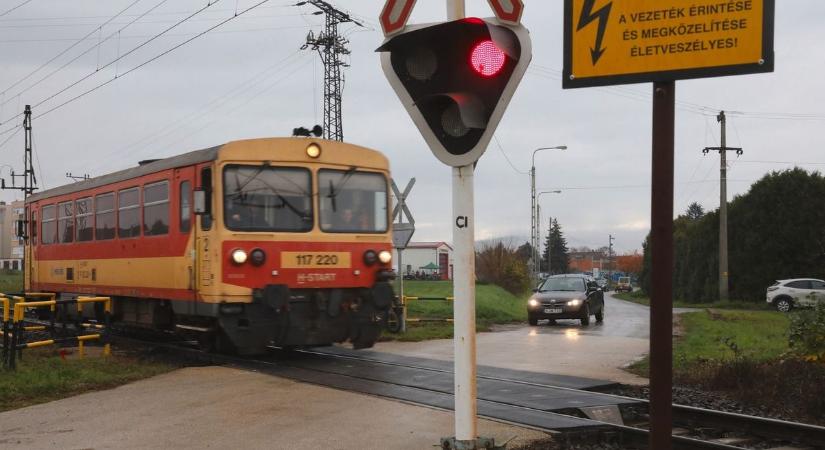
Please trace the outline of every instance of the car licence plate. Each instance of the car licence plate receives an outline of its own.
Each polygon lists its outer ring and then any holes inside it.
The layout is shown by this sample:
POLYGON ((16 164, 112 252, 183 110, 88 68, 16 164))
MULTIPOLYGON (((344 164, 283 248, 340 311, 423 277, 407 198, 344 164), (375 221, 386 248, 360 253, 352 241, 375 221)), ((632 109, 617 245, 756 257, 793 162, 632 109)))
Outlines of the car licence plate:
POLYGON ((545 308, 544 311, 545 314, 553 314, 562 313, 563 310, 559 308, 545 308))

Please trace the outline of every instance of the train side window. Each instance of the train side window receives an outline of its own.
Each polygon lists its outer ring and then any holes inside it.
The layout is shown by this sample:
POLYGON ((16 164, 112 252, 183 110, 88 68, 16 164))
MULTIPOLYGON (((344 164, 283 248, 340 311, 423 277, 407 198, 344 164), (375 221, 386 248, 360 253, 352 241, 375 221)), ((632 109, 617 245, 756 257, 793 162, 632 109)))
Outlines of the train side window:
POLYGON ((145 236, 163 235, 168 233, 169 229, 169 184, 167 180, 153 184, 145 185, 143 192, 143 218, 143 230, 145 236))
POLYGON ((213 217, 212 214, 212 168, 204 168, 201 172, 201 187, 205 193, 205 212, 201 216, 201 229, 206 231, 211 229, 213 217))
POLYGON ((75 200, 76 225, 77 229, 76 242, 81 242, 92 241, 94 234, 93 212, 92 205, 92 199, 91 197, 75 200))
POLYGON ((56 242, 57 230, 55 205, 49 205, 42 208, 41 240, 42 244, 52 244, 56 242))
POLYGON ((31 244, 33 245, 37 245, 38 227, 37 214, 36 210, 31 212, 30 226, 30 230, 31 244))
POLYGON ((180 189, 179 193, 180 197, 180 220, 179 225, 180 231, 185 233, 190 231, 191 227, 191 185, 189 181, 184 181, 180 183, 180 189))
POLYGON ((114 193, 106 193, 95 197, 95 240, 107 240, 114 239, 116 226, 115 221, 114 193))
POLYGON ((58 239, 60 243, 69 243, 73 242, 74 232, 74 225, 73 202, 69 201, 69 202, 58 203, 58 222, 57 226, 58 232, 58 239))
POLYGON ((118 191, 118 238, 132 238, 140 236, 141 223, 140 216, 140 192, 138 187, 118 191))

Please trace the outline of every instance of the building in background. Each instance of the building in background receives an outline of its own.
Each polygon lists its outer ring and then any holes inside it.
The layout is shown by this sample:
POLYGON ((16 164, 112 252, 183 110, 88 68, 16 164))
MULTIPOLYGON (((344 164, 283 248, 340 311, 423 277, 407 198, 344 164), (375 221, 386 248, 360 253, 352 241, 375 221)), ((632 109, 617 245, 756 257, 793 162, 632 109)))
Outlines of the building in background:
MULTIPOLYGON (((405 250, 403 250, 402 273, 405 276, 418 276, 424 278, 432 278, 442 280, 451 280, 453 277, 453 248, 445 242, 410 242, 405 250)), ((398 258, 397 249, 393 249, 393 260, 397 267, 398 258)))
POLYGON ((0 201, 0 268, 11 270, 21 270, 22 266, 24 247, 23 240, 16 237, 16 221, 23 218, 23 201, 17 201, 7 203, 4 201, 0 201))
POLYGON ((569 269, 571 273, 592 273, 594 269, 599 269, 599 272, 606 273, 609 269, 609 260, 605 251, 598 250, 594 250, 590 251, 573 251, 569 252, 569 269))

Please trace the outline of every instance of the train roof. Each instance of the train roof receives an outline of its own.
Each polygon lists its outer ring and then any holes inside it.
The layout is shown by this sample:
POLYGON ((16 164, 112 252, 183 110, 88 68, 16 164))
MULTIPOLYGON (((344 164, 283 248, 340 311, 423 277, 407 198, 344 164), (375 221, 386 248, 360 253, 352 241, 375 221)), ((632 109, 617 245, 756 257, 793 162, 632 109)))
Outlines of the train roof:
POLYGON ((304 149, 307 143, 314 142, 333 149, 341 145, 346 145, 348 152, 345 154, 333 151, 327 151, 316 161, 328 164, 350 164, 355 160, 360 165, 371 168, 382 168, 388 165, 386 157, 377 151, 355 145, 320 139, 305 140, 301 138, 261 138, 233 141, 220 145, 158 160, 141 162, 138 166, 112 173, 38 192, 27 198, 27 203, 75 193, 133 179, 161 171, 188 166, 224 158, 232 158, 238 156, 238 152, 247 153, 261 157, 271 151, 273 145, 283 144, 287 141, 295 141, 283 146, 289 149, 288 154, 281 155, 285 161, 297 160, 299 154, 301 161, 305 159, 304 149))
POLYGON ((127 169, 112 173, 39 192, 28 197, 27 203, 49 198, 73 193, 139 177, 145 175, 173 168, 182 167, 215 160, 222 145, 194 151, 171 157, 160 159, 127 169))

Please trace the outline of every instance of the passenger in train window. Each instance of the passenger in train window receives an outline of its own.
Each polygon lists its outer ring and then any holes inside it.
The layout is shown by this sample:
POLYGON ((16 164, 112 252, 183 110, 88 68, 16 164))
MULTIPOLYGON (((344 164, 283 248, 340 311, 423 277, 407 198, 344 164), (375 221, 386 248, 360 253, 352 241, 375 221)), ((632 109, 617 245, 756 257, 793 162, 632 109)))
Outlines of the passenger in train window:
POLYGON ((234 202, 230 204, 230 208, 228 212, 229 224, 230 228, 237 228, 242 229, 251 228, 253 225, 253 219, 254 215, 252 206, 241 202, 234 202))

